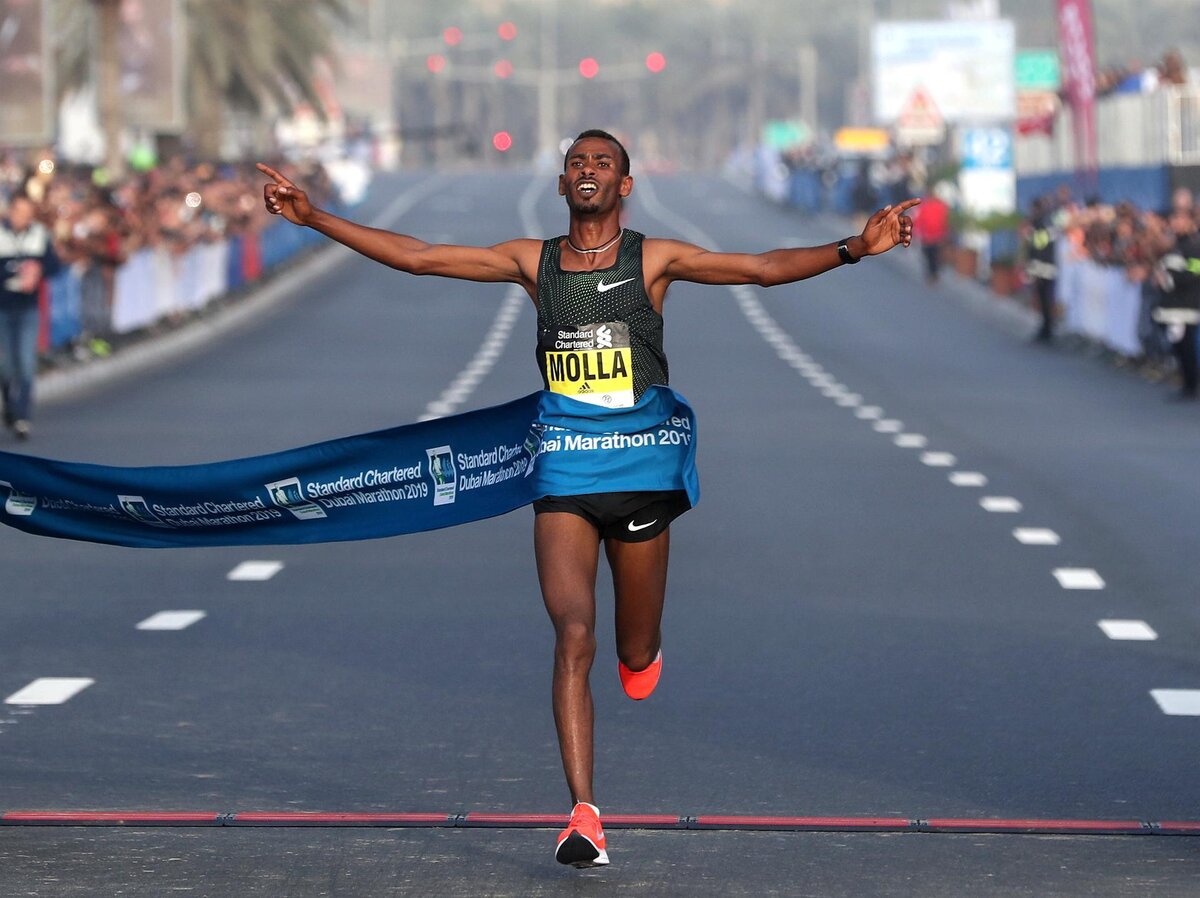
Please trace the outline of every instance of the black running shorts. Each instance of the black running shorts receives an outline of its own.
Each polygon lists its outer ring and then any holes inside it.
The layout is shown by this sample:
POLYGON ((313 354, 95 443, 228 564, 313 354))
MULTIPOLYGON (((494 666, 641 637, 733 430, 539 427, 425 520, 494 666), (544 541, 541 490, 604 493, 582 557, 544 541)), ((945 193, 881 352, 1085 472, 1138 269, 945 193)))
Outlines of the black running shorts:
POLYGON ((638 542, 650 540, 665 531, 671 522, 692 507, 685 490, 671 491, 620 492, 588 494, 571 496, 549 496, 533 501, 534 513, 561 512, 570 513, 585 519, 597 529, 601 539, 614 539, 625 542, 638 542))

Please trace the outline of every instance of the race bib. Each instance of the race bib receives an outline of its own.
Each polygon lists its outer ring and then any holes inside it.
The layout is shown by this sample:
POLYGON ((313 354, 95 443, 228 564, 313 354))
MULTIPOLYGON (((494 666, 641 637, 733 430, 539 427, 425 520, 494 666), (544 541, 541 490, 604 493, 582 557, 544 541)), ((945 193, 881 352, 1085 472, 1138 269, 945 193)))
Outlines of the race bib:
POLYGON ((545 378, 550 391, 584 402, 616 408, 634 406, 633 365, 628 324, 623 322, 603 322, 576 326, 554 326, 543 339, 545 378))

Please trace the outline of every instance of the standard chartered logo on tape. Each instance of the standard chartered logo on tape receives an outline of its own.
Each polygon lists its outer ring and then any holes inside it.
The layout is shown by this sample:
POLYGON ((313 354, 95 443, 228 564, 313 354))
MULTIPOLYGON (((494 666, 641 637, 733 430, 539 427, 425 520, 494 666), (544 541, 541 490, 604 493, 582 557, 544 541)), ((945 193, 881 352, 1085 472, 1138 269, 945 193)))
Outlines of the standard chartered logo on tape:
POLYGON ((299 520, 310 520, 326 518, 326 513, 319 505, 305 498, 298 478, 294 477, 264 485, 272 500, 276 505, 289 511, 299 520))
POLYGON ((5 503, 5 511, 9 514, 15 516, 31 516, 36 508, 37 504, 37 497, 23 495, 8 482, 0 481, 0 486, 8 490, 9 494, 5 503))
POLYGON ((601 349, 613 347, 613 336, 612 329, 606 324, 600 324, 595 331, 596 339, 596 346, 601 349))
POLYGON ((453 504, 456 498, 457 478, 452 449, 447 446, 426 449, 429 462, 430 474, 434 482, 434 506, 453 504))
POLYGON ((151 526, 164 527, 168 526, 158 517, 151 510, 147 502, 142 496, 126 495, 118 495, 118 502, 123 511, 135 520, 151 526))

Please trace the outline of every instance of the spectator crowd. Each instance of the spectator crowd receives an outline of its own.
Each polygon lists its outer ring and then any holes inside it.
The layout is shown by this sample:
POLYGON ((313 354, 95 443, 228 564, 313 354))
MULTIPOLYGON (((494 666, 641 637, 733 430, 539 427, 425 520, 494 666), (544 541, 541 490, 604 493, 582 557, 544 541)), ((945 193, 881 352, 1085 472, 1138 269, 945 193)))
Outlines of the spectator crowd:
MULTIPOLYGON (((36 204, 38 220, 50 230, 58 258, 80 279, 82 328, 69 345, 76 351, 105 353, 113 334, 112 310, 117 269, 141 250, 152 250, 177 259, 196 246, 260 233, 272 223, 261 202, 261 177, 251 164, 190 163, 178 157, 148 171, 136 173, 118 183, 108 184, 90 167, 57 165, 47 158, 29 166, 16 153, 0 158, 0 218, 4 217, 13 197, 24 194, 36 204)), ((281 161, 282 170, 304 182, 321 202, 327 201, 333 189, 320 166, 310 172, 281 161)))
MULTIPOLYGON (((73 357, 80 360, 110 354, 115 338, 180 320, 203 310, 213 300, 231 294, 320 237, 303 229, 283 228, 266 214, 262 201, 262 178, 252 165, 191 163, 179 158, 111 184, 98 169, 57 165, 49 158, 28 165, 11 155, 0 157, 0 379, 0 399, 4 423, 20 440, 30 436, 34 385, 39 360, 73 357)), ((303 182, 317 203, 336 208, 341 204, 325 169, 275 162, 278 169, 303 182)))
POLYGON ((1186 188, 1175 189, 1168 210, 1145 210, 1126 202, 1107 205, 1095 197, 1078 203, 1064 185, 1055 194, 1036 198, 1021 233, 1027 275, 1035 296, 1051 300, 1040 303, 1043 319, 1039 339, 1049 342, 1056 330, 1074 339, 1108 347, 1122 363, 1137 363, 1151 379, 1179 380, 1181 399, 1197 398, 1196 353, 1197 327, 1200 321, 1200 218, 1192 191, 1186 188))

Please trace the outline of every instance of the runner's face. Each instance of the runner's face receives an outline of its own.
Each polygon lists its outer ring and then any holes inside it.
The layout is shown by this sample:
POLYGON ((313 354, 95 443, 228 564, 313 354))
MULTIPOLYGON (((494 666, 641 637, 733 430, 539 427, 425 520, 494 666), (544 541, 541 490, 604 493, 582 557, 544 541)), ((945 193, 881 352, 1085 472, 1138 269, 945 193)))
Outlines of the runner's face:
POLYGON ((621 156, 619 148, 604 138, 584 138, 573 145, 567 155, 564 174, 560 176, 559 193, 566 197, 568 207, 573 213, 600 214, 610 211, 617 206, 622 198, 629 195, 632 187, 632 177, 621 175, 621 156))

